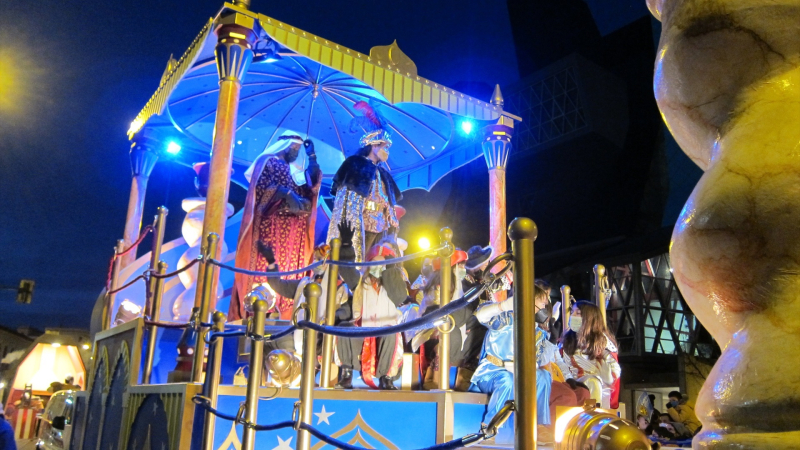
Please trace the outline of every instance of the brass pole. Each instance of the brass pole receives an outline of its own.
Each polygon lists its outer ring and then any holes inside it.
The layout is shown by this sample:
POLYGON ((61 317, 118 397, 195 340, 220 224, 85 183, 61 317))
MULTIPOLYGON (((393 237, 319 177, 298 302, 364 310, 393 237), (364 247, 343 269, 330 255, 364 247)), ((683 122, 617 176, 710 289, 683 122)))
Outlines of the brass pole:
POLYGON ((570 299, 571 289, 569 285, 565 285, 560 288, 562 302, 561 307, 562 329, 565 334, 569 328, 568 323, 571 312, 570 299))
MULTIPOLYGON (((335 322, 335 317, 337 306, 337 298, 338 266, 329 263, 328 268, 327 300, 326 305, 325 324, 329 326, 333 326, 335 322)), ((322 357, 320 373, 320 387, 325 388, 331 388, 331 373, 333 354, 333 348, 334 336, 326 334, 323 337, 322 357)), ((329 260, 334 261, 338 261, 340 256, 341 240, 338 238, 333 238, 330 243, 331 248, 330 253, 329 260)))
MULTIPOLYGON (((119 275, 121 270, 122 258, 120 255, 125 249, 125 242, 121 238, 117 243, 115 250, 115 257, 112 269, 110 284, 110 291, 116 290, 119 286, 119 275)), ((106 330, 111 328, 113 324, 113 309, 116 297, 116 293, 106 293, 106 300, 105 313, 103 319, 103 329, 106 330)))
POLYGON ((516 413, 515 426, 515 449, 536 450, 537 426, 537 403, 536 380, 537 374, 534 290, 534 242, 538 234, 537 225, 529 218, 515 218, 509 226, 509 236, 512 240, 512 248, 514 263, 514 350, 515 354, 514 369, 514 385, 516 413))
MULTIPOLYGON (((267 303, 263 300, 258 300, 253 303, 253 311, 254 315, 251 322, 250 332, 253 336, 251 343, 249 366, 249 374, 246 395, 244 419, 246 423, 254 424, 257 418, 258 400, 258 390, 261 385, 261 378, 263 367, 263 349, 264 343, 262 339, 264 334, 264 329, 267 307, 267 303)), ((241 450, 253 450, 255 442, 255 430, 249 426, 245 426, 243 432, 241 450)))
MULTIPOLYGON (((158 265, 161 258, 161 249, 164 237, 166 220, 169 210, 164 206, 160 206, 157 210, 157 214, 155 218, 155 228, 153 238, 151 254, 150 267, 153 271, 157 270, 158 265)), ((154 315, 153 300, 157 279, 153 277, 149 277, 148 284, 146 304, 144 314, 152 318, 154 315)))
MULTIPOLYGON (((452 269, 450 264, 450 260, 453 250, 451 243, 453 236, 452 230, 446 227, 440 231, 440 236, 441 244, 447 246, 439 251, 440 263, 440 307, 446 306, 451 300, 452 269)), ((438 347, 439 365, 439 390, 449 390, 450 386, 450 360, 449 356, 450 346, 450 334, 440 332, 438 347)), ((449 327, 453 326, 453 322, 451 320, 444 326, 449 327)))
MULTIPOLYGON (((229 194, 234 139, 236 131, 238 110, 242 80, 253 58, 252 47, 257 37, 253 30, 255 23, 253 18, 239 13, 222 16, 217 21, 217 43, 215 50, 219 79, 219 92, 214 127, 207 193, 202 235, 206 236, 210 233, 215 233, 224 241, 227 205, 229 194)), ((212 265, 211 276, 198 278, 194 307, 201 307, 201 294, 205 289, 205 284, 209 284, 211 288, 210 292, 215 293, 217 288, 219 271, 212 265)), ((211 310, 215 308, 217 298, 208 297, 211 310)), ((218 253, 211 253, 212 258, 219 258, 218 253)), ((200 270, 206 269, 207 263, 202 263, 200 270)))
MULTIPOLYGON (((151 325, 149 330, 148 339, 148 345, 144 373, 144 384, 151 384, 152 368, 158 329, 155 325, 151 325)), ((153 312, 150 319, 155 322, 160 321, 160 315, 161 301, 163 296, 164 280, 163 278, 150 277, 154 280, 153 295, 153 312)), ((160 261, 157 266, 157 274, 162 275, 166 274, 168 265, 165 261, 160 261)))
MULTIPOLYGON (((218 338, 211 342, 211 347, 209 353, 209 364, 207 364, 207 368, 204 387, 204 396, 209 399, 211 407, 216 408, 220 375, 223 344, 222 338, 218 338)), ((213 443, 216 416, 209 411, 206 411, 203 433, 203 445, 202 450, 214 450, 213 443)), ((217 332, 221 332, 224 330, 226 315, 218 310, 213 315, 212 323, 213 321, 212 331, 217 332)))
MULTIPOLYGON (((301 384, 299 397, 300 407, 300 422, 310 424, 312 420, 313 404, 313 393, 315 378, 316 352, 317 332, 310 329, 303 329, 303 356, 302 361, 301 384)), ((312 321, 316 316, 316 312, 321 305, 321 287, 316 283, 308 283, 304 289, 304 294, 308 307, 306 320, 312 321)), ((300 428, 297 432, 297 443, 296 450, 309 450, 311 439, 310 433, 300 428)))
POLYGON ((606 270, 604 266, 600 264, 596 264, 593 269, 594 275, 594 298, 600 311, 603 320, 603 324, 607 326, 606 303, 606 295, 604 290, 606 277, 606 270))
MULTIPOLYGON (((198 327, 198 335, 195 344, 192 377, 192 382, 200 382, 203 371, 204 356, 205 350, 205 344, 198 327)), ((215 291, 212 291, 213 283, 206 283, 202 285, 201 301, 198 322, 204 322, 208 320, 209 316, 209 306, 211 302, 211 298, 215 291)), ((209 258, 216 254, 219 237, 216 233, 210 233, 207 237, 207 243, 204 255, 209 258)), ((202 275, 201 279, 212 278, 215 267, 213 264, 206 263, 202 275)))

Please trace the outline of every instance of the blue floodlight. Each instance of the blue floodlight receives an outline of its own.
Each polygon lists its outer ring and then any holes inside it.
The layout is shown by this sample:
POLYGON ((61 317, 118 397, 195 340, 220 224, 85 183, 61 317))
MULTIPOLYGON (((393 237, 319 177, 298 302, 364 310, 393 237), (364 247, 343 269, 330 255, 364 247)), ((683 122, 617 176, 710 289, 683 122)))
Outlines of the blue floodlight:
POLYGON ((468 135, 472 133, 473 126, 472 122, 467 120, 463 120, 461 123, 461 129, 463 133, 468 135))
POLYGON ((181 146, 177 143, 173 141, 170 141, 167 146, 166 148, 166 152, 170 154, 174 155, 178 154, 181 150, 181 146))

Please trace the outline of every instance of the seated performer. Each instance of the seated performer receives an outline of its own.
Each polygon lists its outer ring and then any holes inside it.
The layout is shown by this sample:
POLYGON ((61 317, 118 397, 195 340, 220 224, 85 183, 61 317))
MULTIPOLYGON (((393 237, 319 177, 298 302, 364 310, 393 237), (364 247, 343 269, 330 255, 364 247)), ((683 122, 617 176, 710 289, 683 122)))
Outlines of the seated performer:
MULTIPOLYGON (((493 297, 493 293, 488 289, 476 300, 471 303, 466 309, 470 312, 466 317, 466 321, 462 330, 463 341, 456 381, 456 390, 463 391, 468 390, 470 385, 472 376, 477 368, 479 363, 482 345, 486 334, 486 327, 480 323, 474 315, 475 310, 481 305, 493 297)), ((492 246, 482 247, 476 245, 467 250, 467 259, 465 263, 466 274, 461 284, 464 292, 481 284, 483 271, 491 260, 492 246)))
POLYGON ((552 305, 547 304, 545 308, 538 310, 535 316, 536 324, 537 365, 551 373, 552 380, 549 404, 551 423, 556 416, 556 406, 578 407, 584 405, 585 401, 591 397, 588 389, 585 385, 570 378, 565 380, 565 374, 570 374, 569 365, 564 362, 557 345, 553 344, 549 339, 549 333, 546 328, 550 320, 553 309, 552 305))
MULTIPOLYGON (((425 375, 423 383, 423 389, 438 389, 439 360, 437 347, 439 341, 437 328, 428 328, 426 329, 414 329, 415 335, 412 341, 412 351, 416 352, 420 347, 421 370, 425 375)), ((475 310, 469 305, 452 314, 455 325, 451 332, 449 357, 451 365, 458 366, 462 359, 465 324, 475 310)), ((437 257, 432 262, 433 274, 423 290, 424 295, 419 310, 424 315, 436 310, 440 307, 442 294, 440 283, 441 259, 437 257)), ((459 300, 464 294, 462 282, 466 273, 465 264, 467 257, 467 253, 457 248, 449 260, 452 274, 451 278, 450 301, 459 300)), ((468 390, 468 384, 460 390, 468 390)), ((448 327, 452 325, 444 325, 448 327)))
MULTIPOLYGON (((314 269, 312 276, 306 276, 300 279, 283 279, 279 277, 268 277, 267 282, 277 295, 293 299, 293 310, 297 310, 305 302, 304 289, 308 283, 317 282, 321 286, 322 292, 320 297, 322 301, 316 312, 315 322, 319 323, 324 320, 326 314, 328 281, 329 277, 328 264, 322 264, 314 269)), ((269 263, 268 270, 272 272, 276 272, 281 270, 275 259, 272 248, 259 242, 259 251, 269 263)), ((348 300, 349 293, 340 276, 337 284, 336 301, 337 307, 348 300)), ((303 351, 302 336, 302 330, 295 330, 293 334, 294 350, 297 355, 302 355, 303 351)), ((326 244, 314 249, 313 257, 315 262, 326 258, 330 249, 326 244)), ((340 261, 352 261, 354 255, 351 245, 341 246, 340 255, 340 261)), ((298 320, 305 320, 304 310, 298 313, 298 320)))
POLYGON ((363 261, 365 252, 385 236, 396 236, 399 226, 395 208, 403 196, 384 163, 390 158, 388 150, 392 143, 385 121, 376 110, 365 102, 361 101, 355 104, 354 108, 363 113, 365 117, 355 117, 351 124, 351 132, 361 128, 366 132, 360 140, 361 148, 353 155, 345 159, 332 180, 331 195, 335 196, 331 220, 327 236, 328 241, 339 236, 339 225, 344 222, 348 222, 353 233, 353 245, 356 252, 356 261, 363 261))
MULTIPOLYGON (((407 298, 407 287, 401 269, 395 265, 389 267, 383 266, 365 267, 363 273, 352 267, 340 267, 340 274, 353 293, 351 300, 337 311, 338 318, 347 321, 340 326, 384 327, 398 324, 401 314, 397 307, 407 298)), ((376 376, 380 379, 377 388, 384 390, 396 390, 392 379, 397 376, 402 363, 403 343, 401 334, 397 334, 374 338, 337 338, 337 354, 341 365, 340 380, 336 387, 344 389, 352 389, 353 370, 360 370, 365 383, 372 388, 376 388, 372 376, 376 376)), ((370 248, 366 255, 366 261, 379 261, 395 258, 396 254, 389 242, 381 242, 370 248)), ((343 245, 352 243, 352 230, 346 222, 339 227, 343 245)))
MULTIPOLYGON (((470 391, 486 393, 491 395, 484 422, 488 423, 504 405, 506 401, 514 398, 514 324, 513 297, 501 302, 486 303, 479 308, 475 314, 479 321, 488 328, 479 365, 473 376, 470 391)), ((538 442, 542 444, 552 442, 553 432, 546 426, 551 423, 549 403, 551 391, 552 379, 551 373, 543 368, 537 368, 536 382, 537 396, 538 442)), ((534 298, 537 309, 545 308, 548 300, 544 291, 535 285, 534 290, 534 298)), ((503 426, 509 426, 507 421, 503 426)))
MULTIPOLYGON (((245 202, 236 254, 236 267, 259 271, 266 271, 268 263, 257 250, 257 242, 262 241, 273 249, 277 261, 282 269, 288 271, 307 266, 311 261, 318 189, 322 178, 311 141, 303 141, 296 132, 286 131, 255 160, 245 174, 250 184, 245 202), (305 144, 305 151, 300 150, 305 144)), ((236 273, 228 316, 229 321, 245 318, 244 296, 256 286, 267 282, 266 278, 236 273)), ((281 319, 291 319, 293 298, 280 296, 277 303, 281 319)), ((298 274, 292 278, 301 278, 298 274)))
POLYGON ((578 301, 572 307, 568 323, 569 329, 562 338, 561 347, 561 353, 564 360, 569 366, 570 374, 565 376, 581 381, 589 387, 593 399, 599 402, 603 408, 616 408, 612 394, 613 387, 620 377, 621 369, 617 359, 617 349, 616 344, 603 322, 602 316, 598 307, 587 301, 578 301))

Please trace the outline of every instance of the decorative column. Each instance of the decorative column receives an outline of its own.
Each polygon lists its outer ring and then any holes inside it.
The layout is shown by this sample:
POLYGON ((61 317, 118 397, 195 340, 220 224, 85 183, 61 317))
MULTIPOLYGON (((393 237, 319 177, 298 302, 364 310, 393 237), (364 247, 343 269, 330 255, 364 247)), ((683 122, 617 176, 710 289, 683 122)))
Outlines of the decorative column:
MULTIPOLYGON (((255 25, 253 18, 239 13, 234 13, 219 19, 218 42, 215 51, 220 87, 214 129, 205 214, 203 225, 203 252, 205 252, 206 238, 210 233, 217 233, 220 243, 214 256, 217 260, 223 246, 226 217, 225 211, 228 202, 233 145, 242 79, 246 73, 253 57, 252 47, 256 39, 253 29, 255 25)), ((207 282, 211 283, 211 297, 209 306, 203 311, 213 311, 215 307, 219 269, 215 268, 210 279, 198 278, 195 301, 195 307, 201 307, 203 284, 207 282)), ((202 322, 208 321, 209 317, 201 317, 202 322)), ((202 266, 198 273, 204 273, 202 266)))
MULTIPOLYGON (((482 148, 489 172, 490 206, 490 242, 493 249, 492 258, 505 253, 507 248, 506 191, 506 167, 511 146, 511 139, 513 135, 513 120, 502 112, 504 101, 498 84, 494 90, 491 103, 499 109, 501 114, 497 122, 484 128, 484 139, 482 143, 482 148)), ((496 294, 496 300, 501 301, 505 299, 503 291, 496 294)))
MULTIPOLYGON (((158 155, 152 148, 149 141, 144 136, 138 136, 134 140, 130 152, 132 179, 127 215, 123 237, 124 245, 126 249, 139 238, 148 179, 158 159, 158 155)), ((137 251, 132 251, 121 257, 120 270, 135 260, 137 251)))
POLYGON ((744 2, 729 0, 680 1, 649 0, 651 10, 662 22, 660 42, 656 57, 654 85, 656 100, 669 130, 683 150, 704 172, 675 223, 670 250, 674 277, 688 305, 723 350, 700 391, 695 410, 703 428, 692 443, 694 449, 790 450, 800 448, 800 420, 796 411, 800 400, 800 359, 795 351, 800 345, 800 187, 800 32, 800 4, 795 0, 744 2))

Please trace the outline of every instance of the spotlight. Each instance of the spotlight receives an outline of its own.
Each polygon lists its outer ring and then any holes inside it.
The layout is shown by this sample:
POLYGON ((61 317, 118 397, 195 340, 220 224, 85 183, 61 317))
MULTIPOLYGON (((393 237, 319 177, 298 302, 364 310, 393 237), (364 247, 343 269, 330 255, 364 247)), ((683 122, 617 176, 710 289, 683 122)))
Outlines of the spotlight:
POLYGON ((651 442, 636 425, 609 412, 589 406, 581 408, 573 408, 567 411, 556 420, 555 431, 555 450, 606 450, 615 449, 638 450, 651 450, 651 442))
POLYGON ((88 350, 91 347, 90 344, 83 344, 82 347, 84 350, 88 350))
POLYGON ((55 348, 57 348, 61 346, 61 344, 59 343, 51 343, 51 346, 55 348))
POLYGON ((5 383, 4 382, 0 382, 0 389, 3 389, 5 387, 5 383))
POLYGON ((421 238, 420 238, 418 242, 418 246, 423 250, 428 250, 430 247, 430 242, 427 238, 423 237, 421 238))
POLYGON ((471 134, 472 130, 473 130, 473 126, 472 122, 467 120, 463 120, 460 125, 463 132, 463 133, 468 135, 471 134))
POLYGON ((167 144, 166 151, 168 153, 174 155, 178 154, 181 150, 181 146, 177 143, 173 141, 171 141, 167 144))

